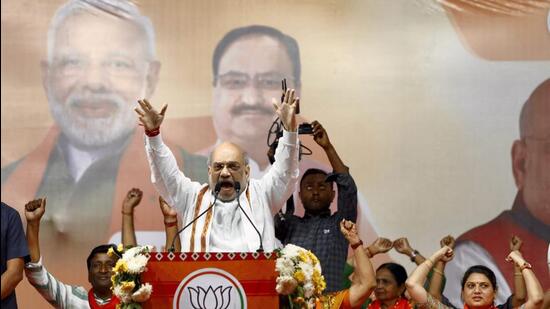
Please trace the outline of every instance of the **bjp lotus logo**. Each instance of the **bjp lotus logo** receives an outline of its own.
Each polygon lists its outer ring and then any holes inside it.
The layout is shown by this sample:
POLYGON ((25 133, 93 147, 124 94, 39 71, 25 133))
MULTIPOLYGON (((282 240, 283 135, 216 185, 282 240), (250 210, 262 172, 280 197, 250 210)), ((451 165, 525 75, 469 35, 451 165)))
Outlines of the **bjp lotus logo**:
POLYGON ((190 301, 191 305, 194 309, 227 309, 231 301, 231 296, 230 294, 232 287, 230 286, 225 287, 219 286, 214 289, 210 285, 206 290, 200 286, 195 287, 188 287, 190 297, 190 301))
POLYGON ((247 302, 245 292, 238 280, 231 274, 223 270, 215 268, 207 268, 195 271, 186 276, 180 283, 174 296, 173 304, 173 308, 182 309, 240 309, 247 308, 247 302))

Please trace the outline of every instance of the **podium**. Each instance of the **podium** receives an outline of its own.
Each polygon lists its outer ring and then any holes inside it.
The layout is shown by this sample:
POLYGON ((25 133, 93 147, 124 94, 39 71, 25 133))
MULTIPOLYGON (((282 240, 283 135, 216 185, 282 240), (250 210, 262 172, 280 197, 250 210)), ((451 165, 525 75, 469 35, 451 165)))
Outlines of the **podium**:
POLYGON ((275 270, 275 262, 277 257, 275 253, 219 253, 178 252, 174 253, 158 252, 151 252, 146 271, 141 276, 142 282, 149 282, 154 288, 150 299, 142 304, 144 308, 210 309, 243 308, 279 308, 279 297, 275 290, 277 274, 275 270))

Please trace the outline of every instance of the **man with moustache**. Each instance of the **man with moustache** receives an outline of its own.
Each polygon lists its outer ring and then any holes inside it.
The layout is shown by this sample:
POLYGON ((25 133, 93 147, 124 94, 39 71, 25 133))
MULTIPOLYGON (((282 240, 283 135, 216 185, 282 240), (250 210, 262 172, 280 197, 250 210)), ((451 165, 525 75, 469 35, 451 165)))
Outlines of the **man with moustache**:
MULTIPOLYGON (((49 25, 47 59, 42 63, 43 84, 55 125, 36 149, 18 161, 2 169, 2 200, 17 206, 38 196, 48 196, 51 208, 42 221, 42 233, 45 255, 55 257, 55 262, 49 264, 50 270, 67 281, 79 281, 83 275, 73 271, 87 255, 90 247, 106 242, 120 231, 121 206, 127 190, 132 187, 143 188, 145 201, 156 200, 157 195, 149 180, 146 155, 143 151, 141 134, 136 134, 136 120, 133 110, 139 98, 152 96, 157 82, 160 64, 156 59, 154 29, 149 19, 141 14, 136 6, 125 0, 71 0, 58 9, 49 25)), ((164 229, 160 212, 144 210, 149 214, 137 216, 136 226, 143 231, 137 231, 138 241, 160 246, 164 243, 164 229)), ((177 152, 179 159, 186 162, 186 174, 195 179, 206 179, 206 171, 187 168, 205 165, 206 159, 177 152)))
POLYGON ((275 162, 271 169, 260 179, 251 179, 248 155, 236 144, 229 142, 220 143, 211 153, 208 163, 209 179, 207 185, 193 181, 180 171, 172 152, 163 142, 160 131, 167 105, 158 112, 145 100, 140 101, 140 107, 136 111, 145 130, 145 147, 151 171, 151 178, 160 195, 181 214, 185 222, 195 222, 183 232, 181 244, 186 252, 236 252, 273 251, 277 246, 273 224, 273 216, 293 192, 298 178, 298 137, 295 113, 298 100, 294 90, 288 90, 280 104, 273 102, 276 112, 282 123, 284 130, 275 153, 275 162))
MULTIPOLYGON (((295 39, 272 27, 261 25, 252 25, 230 30, 219 42, 214 51, 212 60, 213 90, 212 120, 217 137, 216 143, 200 151, 201 155, 207 155, 221 142, 232 142, 242 148, 250 157, 251 178, 259 178, 269 170, 270 164, 267 153, 266 137, 275 117, 271 104, 271 98, 281 96, 281 80, 285 77, 289 88, 295 88, 298 94, 301 90, 301 66, 299 46, 295 39)), ((378 237, 369 219, 371 215, 364 198, 359 194, 359 214, 358 226, 363 237, 370 243, 378 237)), ((328 165, 303 157, 300 163, 300 172, 302 173, 310 168, 327 169, 328 165)), ((298 214, 304 213, 301 207, 296 209, 298 214)), ((300 202, 297 198, 296 203, 300 202)))
POLYGON ((496 272, 498 291, 497 303, 503 302, 510 294, 515 275, 512 266, 504 260, 509 250, 507 240, 516 235, 520 237, 523 243, 522 250, 524 257, 532 263, 533 270, 537 275, 544 290, 549 291, 550 287, 550 275, 548 271, 547 260, 548 245, 550 241, 550 79, 546 79, 534 90, 522 107, 519 122, 520 138, 513 143, 511 152, 512 158, 512 170, 518 191, 512 207, 487 223, 466 232, 457 239, 454 260, 447 265, 445 273, 447 278, 444 293, 454 305, 459 305, 461 301, 459 293, 460 277, 469 266, 479 264, 487 266, 496 272))

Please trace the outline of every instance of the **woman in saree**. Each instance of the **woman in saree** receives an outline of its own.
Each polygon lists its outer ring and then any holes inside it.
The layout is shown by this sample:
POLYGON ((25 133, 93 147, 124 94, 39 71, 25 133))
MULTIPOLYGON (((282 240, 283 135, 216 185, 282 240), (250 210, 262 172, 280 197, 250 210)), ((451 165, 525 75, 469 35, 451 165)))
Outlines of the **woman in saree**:
MULTIPOLYGON (((496 280, 494 272, 488 268, 482 265, 476 265, 469 268, 465 273, 461 282, 462 290, 461 294, 464 302, 464 309, 481 309, 514 308, 519 306, 515 304, 512 296, 506 303, 498 306, 494 305, 497 289, 496 280)), ((453 252, 451 248, 445 246, 434 253, 432 256, 417 267, 406 282, 406 287, 410 297, 424 308, 437 309, 456 308, 449 304, 444 304, 440 301, 429 294, 424 288, 423 283, 428 273, 435 263, 441 260, 448 261, 452 258, 453 252)), ((541 307, 543 296, 543 291, 529 263, 525 261, 518 250, 514 250, 508 256, 506 260, 514 263, 519 271, 518 275, 522 275, 527 293, 527 301, 519 308, 530 309, 536 309, 541 307)))

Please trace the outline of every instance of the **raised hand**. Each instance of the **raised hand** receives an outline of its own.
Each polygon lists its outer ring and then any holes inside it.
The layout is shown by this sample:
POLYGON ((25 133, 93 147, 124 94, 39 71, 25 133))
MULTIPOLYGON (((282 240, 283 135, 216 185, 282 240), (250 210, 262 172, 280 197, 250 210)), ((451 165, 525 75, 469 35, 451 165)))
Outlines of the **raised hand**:
POLYGON ((272 101, 275 111, 282 123, 286 131, 292 132, 296 132, 297 128, 296 119, 296 109, 299 102, 299 98, 295 96, 295 89, 288 89, 284 95, 282 103, 278 103, 277 99, 273 98, 272 101))
POLYGON ((401 237, 403 238, 396 239, 393 243, 393 249, 394 247, 396 251, 402 254, 409 256, 411 256, 414 251, 408 242, 408 239, 405 237, 401 237))
POLYGON ((328 148, 331 144, 328 135, 322 125, 317 121, 314 121, 311 123, 313 131, 313 136, 314 140, 317 144, 323 148, 328 148))
POLYGON ((451 248, 452 249, 454 249, 455 243, 455 239, 453 236, 449 235, 448 235, 444 237, 440 240, 440 243, 441 247, 447 246, 451 248))
POLYGON ((134 208, 139 204, 142 198, 143 194, 143 193, 140 189, 136 188, 132 188, 127 194, 123 202, 123 211, 126 213, 132 213, 134 208))
POLYGON ((373 256, 377 254, 388 252, 393 246, 393 242, 390 240, 386 238, 378 237, 373 243, 368 246, 368 250, 371 254, 373 256))
POLYGON ((159 196, 159 205, 166 222, 168 218, 176 220, 177 218, 177 212, 174 208, 167 204, 167 203, 163 198, 159 196))
POLYGON ((516 265, 520 267, 527 263, 519 251, 515 250, 516 251, 509 252, 511 253, 507 256, 506 261, 510 262, 514 262, 516 265))
POLYGON ((25 205, 25 217, 26 219, 29 224, 39 223, 42 217, 45 212, 46 204, 46 198, 38 198, 40 199, 36 199, 29 202, 25 205))
POLYGON ((356 224, 351 221, 345 220, 345 219, 340 222, 340 228, 341 232, 346 239, 351 245, 359 243, 361 241, 358 235, 356 224))
POLYGON ((160 128, 160 126, 163 121, 167 107, 166 103, 162 108, 159 113, 147 100, 143 99, 144 100, 138 100, 140 107, 135 108, 136 113, 139 115, 140 124, 144 126, 145 130, 150 131, 156 130, 160 128))
POLYGON ((522 240, 517 236, 515 235, 511 238, 510 243, 510 250, 513 251, 518 251, 520 250, 522 245, 522 240))
POLYGON ((434 255, 435 259, 437 260, 441 260, 444 262, 449 262, 454 257, 454 253, 453 249, 448 246, 444 246, 438 250, 434 255))

